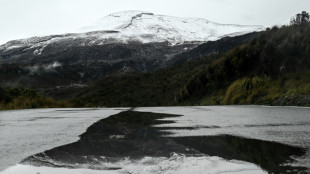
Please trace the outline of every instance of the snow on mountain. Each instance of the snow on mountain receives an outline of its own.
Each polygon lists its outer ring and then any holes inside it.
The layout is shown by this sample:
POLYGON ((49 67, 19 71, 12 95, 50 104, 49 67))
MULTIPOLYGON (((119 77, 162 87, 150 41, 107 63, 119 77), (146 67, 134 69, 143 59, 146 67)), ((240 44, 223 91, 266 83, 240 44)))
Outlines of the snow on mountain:
POLYGON ((0 46, 0 51, 6 51, 18 48, 28 49, 37 48, 33 53, 39 55, 46 46, 52 43, 59 42, 67 43, 67 46, 73 46, 100 45, 108 43, 127 43, 133 41, 145 43, 156 42, 164 42, 168 41, 171 45, 180 44, 187 42, 204 42, 217 40, 226 36, 236 36, 256 31, 260 31, 265 28, 262 26, 250 26, 240 25, 220 24, 199 18, 185 18, 157 15, 149 12, 135 11, 124 11, 126 12, 113 13, 101 19, 98 23, 93 26, 85 27, 81 29, 85 33, 76 33, 60 35, 54 35, 42 37, 35 37, 7 42, 6 44, 0 46))
POLYGON ((126 11, 124 12, 114 13, 107 16, 101 19, 95 26, 85 28, 88 30, 111 30, 121 32, 117 36, 118 39, 127 39, 134 38, 140 41, 145 42, 159 42, 168 41, 173 44, 177 44, 185 42, 197 42, 195 41, 203 42, 213 40, 217 40, 225 36, 234 36, 244 34, 255 31, 260 31, 265 28, 261 26, 250 26, 234 25, 220 24, 209 21, 205 19, 197 18, 185 18, 175 17, 160 15, 156 15, 152 13, 139 11, 126 11))

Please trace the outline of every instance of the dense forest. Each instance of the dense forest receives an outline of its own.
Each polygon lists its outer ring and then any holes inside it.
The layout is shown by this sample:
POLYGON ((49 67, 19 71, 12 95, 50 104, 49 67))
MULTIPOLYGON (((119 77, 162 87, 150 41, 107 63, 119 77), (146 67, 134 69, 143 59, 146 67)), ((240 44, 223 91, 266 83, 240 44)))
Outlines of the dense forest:
POLYGON ((249 43, 236 48, 221 56, 215 61, 210 64, 203 70, 191 78, 179 92, 176 96, 176 101, 180 103, 190 101, 204 100, 205 104, 273 104, 275 100, 285 97, 293 98, 308 98, 309 93, 310 47, 310 26, 308 21, 298 25, 284 26, 280 28, 274 27, 263 32, 249 43))
POLYGON ((253 104, 276 105, 291 105, 310 106, 310 32, 309 13, 303 12, 292 18, 290 25, 286 26, 268 28, 264 31, 255 36, 252 40, 225 53, 215 54, 205 57, 191 60, 182 64, 177 65, 151 73, 132 73, 124 75, 115 75, 107 77, 95 82, 89 87, 82 90, 75 91, 69 98, 65 98, 68 102, 61 101, 61 102, 48 98, 43 97, 30 90, 26 90, 15 94, 13 91, 18 89, 5 89, 1 88, 1 108, 14 109, 22 99, 27 104, 16 108, 55 107, 65 107, 69 106, 80 107, 89 107, 106 106, 110 107, 131 106, 161 106, 184 105, 209 105, 232 104, 253 104))

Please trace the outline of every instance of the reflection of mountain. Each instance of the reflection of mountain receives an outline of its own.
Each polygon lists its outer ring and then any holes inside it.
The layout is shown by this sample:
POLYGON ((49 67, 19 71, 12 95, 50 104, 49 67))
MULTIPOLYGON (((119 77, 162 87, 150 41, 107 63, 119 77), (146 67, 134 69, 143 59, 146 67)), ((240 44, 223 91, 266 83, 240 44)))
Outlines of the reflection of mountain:
POLYGON ((77 142, 55 148, 29 157, 22 161, 23 164, 27 164, 39 166, 63 167, 78 168, 83 167, 113 170, 121 169, 122 166, 114 166, 110 164, 115 163, 127 158, 130 160, 140 159, 146 156, 155 157, 169 157, 174 153, 195 157, 207 155, 214 156, 219 156, 226 159, 235 159, 254 163, 271 173, 284 173, 289 170, 299 171, 303 171, 303 168, 280 165, 292 161, 291 156, 300 156, 304 154, 304 149, 273 142, 229 136, 193 137, 162 137, 165 133, 160 131, 161 127, 151 126, 156 124, 171 123, 171 121, 163 120, 157 120, 169 117, 176 117, 179 115, 160 114, 154 113, 126 111, 119 114, 113 115, 94 124, 87 129, 87 131, 80 136, 81 139, 77 142))

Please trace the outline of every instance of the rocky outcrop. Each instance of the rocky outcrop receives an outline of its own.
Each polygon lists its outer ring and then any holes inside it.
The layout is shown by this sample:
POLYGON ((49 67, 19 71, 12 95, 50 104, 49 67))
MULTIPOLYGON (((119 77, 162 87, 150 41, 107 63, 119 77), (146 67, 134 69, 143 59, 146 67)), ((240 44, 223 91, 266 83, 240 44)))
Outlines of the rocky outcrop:
POLYGON ((271 105, 280 106, 303 106, 310 107, 310 96, 308 95, 291 95, 287 96, 281 97, 272 102, 271 105))

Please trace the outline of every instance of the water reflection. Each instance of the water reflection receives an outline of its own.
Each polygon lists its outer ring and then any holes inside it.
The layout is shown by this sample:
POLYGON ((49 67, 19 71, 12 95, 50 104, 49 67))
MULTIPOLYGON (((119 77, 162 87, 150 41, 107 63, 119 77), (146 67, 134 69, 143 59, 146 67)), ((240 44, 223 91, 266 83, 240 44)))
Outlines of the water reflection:
MULTIPOLYGON (((86 132, 82 134, 79 141, 52 149, 29 157, 22 161, 22 164, 42 166, 76 168, 85 167, 98 169, 101 164, 112 163, 116 163, 127 158, 133 160, 143 159, 145 156, 170 158, 173 153, 181 154, 190 157, 195 157, 200 158, 206 155, 214 156, 218 156, 229 160, 234 159, 254 163, 270 173, 285 173, 289 171, 302 172, 306 170, 305 168, 292 166, 283 164, 293 161, 292 156, 301 156, 305 154, 305 149, 300 148, 273 142, 243 138, 235 136, 224 135, 214 136, 171 137, 163 137, 162 135, 166 134, 161 127, 155 127, 152 125, 172 123, 172 120, 160 120, 164 118, 177 117, 180 115, 161 114, 142 112, 127 111, 109 117, 99 121, 88 128, 86 132)), ((120 168, 112 168, 108 170, 117 170, 120 168)))

